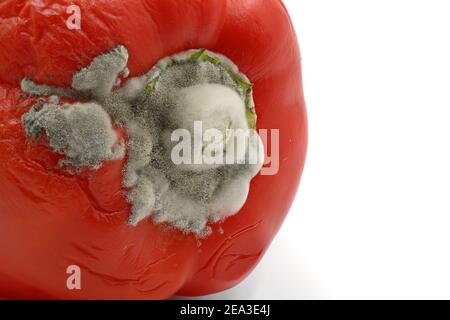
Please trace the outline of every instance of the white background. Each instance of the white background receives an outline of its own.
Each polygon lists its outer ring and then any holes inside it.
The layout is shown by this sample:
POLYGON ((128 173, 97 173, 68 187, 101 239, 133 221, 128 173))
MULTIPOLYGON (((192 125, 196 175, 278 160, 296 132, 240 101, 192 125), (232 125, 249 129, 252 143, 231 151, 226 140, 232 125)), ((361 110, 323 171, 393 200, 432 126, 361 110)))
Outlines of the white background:
POLYGON ((297 31, 302 53, 304 86, 309 118, 310 141, 306 166, 298 195, 286 221, 265 257, 249 278, 236 288, 210 298, 261 299, 281 299, 450 298, 450 2, 445 0, 284 0, 297 31))

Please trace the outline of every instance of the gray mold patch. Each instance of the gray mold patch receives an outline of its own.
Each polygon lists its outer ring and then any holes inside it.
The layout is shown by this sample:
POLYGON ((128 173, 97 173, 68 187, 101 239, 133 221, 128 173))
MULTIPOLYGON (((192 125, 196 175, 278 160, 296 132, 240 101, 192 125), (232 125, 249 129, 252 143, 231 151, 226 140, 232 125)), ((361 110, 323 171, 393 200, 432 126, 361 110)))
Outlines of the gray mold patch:
POLYGON ((74 166, 98 168, 102 161, 113 159, 123 155, 123 150, 117 144, 117 138, 110 121, 120 124, 127 130, 128 140, 126 147, 128 157, 123 176, 123 186, 129 190, 127 198, 132 207, 129 223, 135 225, 149 216, 157 223, 166 223, 187 233, 193 232, 200 237, 206 236, 211 230, 207 225, 209 221, 217 222, 238 212, 245 202, 248 194, 250 180, 262 167, 262 158, 256 164, 210 165, 200 164, 176 165, 171 158, 173 143, 170 138, 173 131, 182 128, 194 135, 193 121, 201 121, 205 129, 214 128, 223 133, 228 129, 249 129, 257 138, 256 142, 247 144, 245 154, 261 146, 261 141, 253 129, 255 117, 250 83, 226 57, 203 50, 191 50, 163 59, 145 75, 128 79, 121 88, 120 83, 129 73, 127 68, 128 52, 124 46, 118 46, 109 52, 96 57, 89 66, 81 70, 73 76, 72 88, 56 88, 43 84, 36 84, 27 78, 22 81, 22 89, 29 94, 41 96, 53 95, 75 97, 84 102, 73 104, 60 104, 53 98, 46 103, 40 102, 23 117, 24 128, 29 136, 36 140, 44 131, 53 151, 65 154, 66 162, 74 166))
POLYGON ((128 50, 123 46, 118 46, 106 54, 101 55, 95 58, 90 65, 90 66, 81 70, 73 76, 72 83, 72 88, 78 92, 86 92, 97 98, 102 98, 111 94, 111 89, 115 86, 119 84, 118 77, 119 74, 127 75, 128 71, 126 67, 128 59, 128 50))
POLYGON ((54 99, 50 99, 48 103, 40 102, 34 106, 29 112, 24 115, 22 119, 26 133, 34 139, 39 138, 44 131, 50 146, 54 151, 65 155, 67 158, 60 162, 61 165, 67 165, 71 167, 82 167, 86 166, 94 169, 98 169, 103 161, 115 159, 124 156, 124 146, 119 144, 117 135, 112 126, 111 120, 109 116, 101 106, 95 103, 82 103, 58 105, 54 99))

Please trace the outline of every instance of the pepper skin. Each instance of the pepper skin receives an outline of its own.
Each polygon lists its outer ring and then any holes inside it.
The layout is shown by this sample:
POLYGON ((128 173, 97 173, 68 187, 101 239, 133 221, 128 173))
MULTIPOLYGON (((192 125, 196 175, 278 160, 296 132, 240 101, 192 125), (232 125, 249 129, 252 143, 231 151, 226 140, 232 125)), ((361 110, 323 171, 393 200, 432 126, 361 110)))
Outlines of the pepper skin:
MULTIPOLYGON (((264 254, 287 214, 297 189, 305 159, 307 139, 307 123, 302 86, 300 57, 296 36, 286 10, 280 0, 98 0, 92 1, 6 0, 0 3, 0 297, 19 299, 162 299, 177 295, 205 295, 233 287, 248 275, 264 254), (148 219, 133 227, 126 224, 131 211, 121 186, 122 173, 125 159, 106 162, 98 171, 84 169, 80 174, 72 175, 54 168, 61 156, 51 151, 44 139, 32 143, 25 135, 20 117, 38 100, 23 93, 18 85, 26 76, 37 82, 62 87, 70 86, 73 74, 90 63, 94 57, 118 45, 123 44, 128 48, 130 77, 146 73, 160 58, 192 48, 204 48, 224 55, 231 59, 254 84, 254 98, 258 117, 257 128, 280 129, 279 151, 280 167, 276 175, 258 175, 251 182, 249 196, 243 208, 220 225, 222 232, 214 224, 212 234, 204 239, 159 225, 148 219), (73 3, 81 8, 81 30, 68 30, 66 23, 68 18, 67 7, 73 3), (69 290, 66 285, 68 265, 78 265, 81 270, 81 290, 69 290)), ((122 139, 127 139, 124 130, 117 127, 122 139)))

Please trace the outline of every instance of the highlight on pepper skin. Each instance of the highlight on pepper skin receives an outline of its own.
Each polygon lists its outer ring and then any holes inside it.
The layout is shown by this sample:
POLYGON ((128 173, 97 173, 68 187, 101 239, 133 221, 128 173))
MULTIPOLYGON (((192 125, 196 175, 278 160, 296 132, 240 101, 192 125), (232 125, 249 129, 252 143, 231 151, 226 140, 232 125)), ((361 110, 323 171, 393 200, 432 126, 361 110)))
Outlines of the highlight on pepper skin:
POLYGON ((6 0, 0 4, 0 230, 0 297, 16 299, 162 299, 177 295, 193 296, 214 293, 233 287, 248 275, 261 258, 284 220, 297 189, 305 159, 307 135, 306 112, 302 94, 300 56, 296 37, 287 12, 280 0, 240 1, 225 0, 192 2, 156 0, 134 1, 93 1, 88 5, 81 2, 6 0))

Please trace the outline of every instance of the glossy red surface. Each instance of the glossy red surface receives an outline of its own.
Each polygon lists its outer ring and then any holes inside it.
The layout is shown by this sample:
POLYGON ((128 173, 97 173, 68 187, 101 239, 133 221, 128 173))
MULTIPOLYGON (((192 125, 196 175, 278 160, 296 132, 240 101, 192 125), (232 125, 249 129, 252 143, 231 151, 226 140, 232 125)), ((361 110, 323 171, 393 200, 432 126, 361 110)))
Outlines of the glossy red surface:
POLYGON ((296 192, 305 158, 307 139, 307 123, 302 89, 300 57, 296 38, 288 14, 279 0, 176 0, 116 0, 72 1, 81 6, 81 30, 68 30, 65 25, 67 1, 21 0, 7 0, 0 3, 0 296, 5 298, 112 299, 160 299, 175 295, 202 295, 230 288, 242 280, 259 261, 284 220, 296 192), (280 129, 280 169, 277 175, 255 177, 252 181, 248 200, 239 213, 228 219, 221 226, 223 233, 213 224, 213 234, 200 242, 191 235, 185 235, 161 225, 156 225, 149 219, 134 227, 126 225, 130 210, 121 188, 122 170, 125 160, 108 162, 97 172, 85 170, 81 175, 71 176, 54 167, 60 157, 49 150, 44 139, 37 143, 26 140, 20 118, 35 101, 20 92, 19 83, 25 77, 32 77, 35 81, 61 86, 69 86, 74 72, 89 64, 93 57, 110 49, 118 44, 124 44, 130 52, 129 68, 132 77, 147 72, 161 57, 192 48, 205 48, 225 55, 232 59, 254 84, 254 95, 258 117, 258 128, 280 129), (72 264, 80 265, 82 272, 82 290, 67 290, 66 285, 66 267, 72 264))

